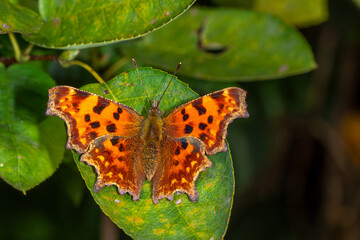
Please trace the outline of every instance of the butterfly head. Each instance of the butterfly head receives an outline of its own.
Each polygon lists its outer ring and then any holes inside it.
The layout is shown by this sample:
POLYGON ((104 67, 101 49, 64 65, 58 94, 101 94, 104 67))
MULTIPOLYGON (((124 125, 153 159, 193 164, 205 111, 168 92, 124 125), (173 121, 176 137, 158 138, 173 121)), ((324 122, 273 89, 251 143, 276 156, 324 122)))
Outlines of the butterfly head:
POLYGON ((149 111, 149 115, 153 113, 155 113, 161 116, 161 112, 158 106, 159 104, 159 100, 155 100, 155 98, 152 102, 151 109, 149 111))
MULTIPOLYGON (((148 94, 144 84, 142 80, 141 76, 136 63, 135 59, 132 59, 134 65, 138 74, 140 80, 144 88, 145 92, 145 93, 151 105, 151 109, 149 111, 149 115, 156 113, 157 114, 160 116, 161 116, 161 112, 159 109, 159 104, 162 99, 164 96, 166 91, 170 85, 172 81, 175 76, 181 65, 181 63, 180 61, 172 77, 166 87, 161 96, 159 100, 154 100, 151 102, 148 94)), ((165 111, 162 113, 165 114, 165 111)))

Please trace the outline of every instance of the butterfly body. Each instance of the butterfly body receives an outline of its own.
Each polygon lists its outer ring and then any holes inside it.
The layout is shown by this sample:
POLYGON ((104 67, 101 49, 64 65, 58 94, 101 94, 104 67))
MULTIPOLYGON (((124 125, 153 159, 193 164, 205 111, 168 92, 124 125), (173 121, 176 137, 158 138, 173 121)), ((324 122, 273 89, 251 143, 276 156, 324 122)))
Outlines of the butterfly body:
POLYGON ((80 160, 94 167, 97 174, 97 179, 94 188, 95 192, 99 191, 105 186, 116 185, 120 194, 130 193, 134 200, 139 200, 142 184, 145 179, 152 182, 152 200, 156 205, 161 198, 172 200, 175 192, 186 193, 193 202, 199 198, 195 186, 195 182, 200 172, 213 165, 206 155, 210 155, 226 150, 225 138, 228 124, 234 119, 239 117, 248 118, 247 106, 245 102, 246 92, 239 88, 227 88, 207 95, 184 104, 174 109, 167 116, 162 117, 158 108, 158 102, 154 101, 147 117, 141 116, 132 108, 97 95, 67 86, 58 86, 49 90, 49 97, 47 115, 56 115, 60 117, 66 122, 69 136, 67 147, 83 154, 80 160))
POLYGON ((159 164, 161 145, 163 137, 162 134, 163 122, 159 112, 156 107, 149 111, 149 115, 144 121, 143 129, 140 131, 142 132, 141 139, 143 142, 142 151, 141 151, 143 155, 142 159, 144 166, 144 172, 147 179, 149 181, 151 180, 159 164))

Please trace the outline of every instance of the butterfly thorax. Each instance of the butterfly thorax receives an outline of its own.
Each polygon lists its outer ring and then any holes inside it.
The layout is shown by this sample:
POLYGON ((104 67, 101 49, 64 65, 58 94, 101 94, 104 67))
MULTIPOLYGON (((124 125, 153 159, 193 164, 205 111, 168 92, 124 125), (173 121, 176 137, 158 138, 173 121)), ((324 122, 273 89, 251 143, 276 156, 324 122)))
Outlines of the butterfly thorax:
POLYGON ((158 109, 152 108, 149 112, 149 116, 145 119, 142 132, 141 137, 144 143, 142 151, 143 160, 144 164, 144 170, 147 180, 151 180, 158 166, 158 162, 160 152, 159 151, 162 138, 162 130, 163 122, 158 109))

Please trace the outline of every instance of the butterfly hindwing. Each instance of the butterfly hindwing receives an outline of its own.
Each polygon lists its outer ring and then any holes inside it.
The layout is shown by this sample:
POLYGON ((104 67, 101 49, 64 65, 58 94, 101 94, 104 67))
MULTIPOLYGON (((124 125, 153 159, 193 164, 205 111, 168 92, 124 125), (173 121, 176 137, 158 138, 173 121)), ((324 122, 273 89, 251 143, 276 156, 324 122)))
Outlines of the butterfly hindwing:
POLYGON ((246 92, 240 88, 232 87, 215 92, 194 100, 175 109, 164 119, 164 126, 167 135, 177 138, 194 137, 200 140, 205 145, 207 154, 212 155, 220 151, 226 150, 225 139, 228 124, 234 119, 239 117, 246 118, 248 117, 247 106, 245 102, 246 92))
POLYGON ((139 130, 139 126, 143 118, 131 108, 125 105, 117 103, 103 97, 68 86, 57 86, 49 90, 49 96, 48 107, 46 113, 48 115, 56 115, 62 118, 67 124, 69 140, 68 139, 67 148, 71 148, 80 153, 84 153, 88 147, 90 142, 99 137, 109 134, 116 134, 125 137, 132 135, 139 130))
POLYGON ((138 152, 140 141, 136 135, 130 138, 123 138, 115 136, 107 136, 101 137, 90 143, 88 151, 82 155, 81 160, 86 163, 95 167, 98 176, 94 188, 95 192, 100 191, 105 186, 113 185, 117 186, 119 193, 122 195, 127 192, 133 196, 133 200, 139 199, 141 190, 142 183, 145 177, 141 160, 142 155, 138 152))
POLYGON ((198 198, 198 194, 195 187, 195 181, 197 178, 199 173, 212 165, 211 161, 205 156, 205 149, 198 140, 189 138, 180 139, 176 140, 169 137, 162 139, 161 148, 161 159, 159 159, 159 166, 152 180, 153 188, 153 193, 152 197, 155 204, 157 204, 159 199, 166 198, 172 201, 174 192, 179 192, 186 193, 189 197, 191 201, 196 201, 198 198))

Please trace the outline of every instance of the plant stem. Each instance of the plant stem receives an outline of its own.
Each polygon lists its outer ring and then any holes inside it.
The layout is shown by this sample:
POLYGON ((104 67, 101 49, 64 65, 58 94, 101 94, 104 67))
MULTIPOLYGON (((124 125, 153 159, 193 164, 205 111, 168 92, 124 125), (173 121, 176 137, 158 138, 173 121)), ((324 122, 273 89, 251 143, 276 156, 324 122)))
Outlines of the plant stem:
POLYGON ((24 54, 29 55, 34 45, 30 43, 27 47, 24 52, 24 54))
POLYGON ((21 51, 17 41, 13 33, 9 33, 9 37, 14 50, 14 52, 15 58, 17 62, 20 62, 21 58, 21 51))
POLYGON ((104 75, 104 79, 109 80, 114 74, 115 73, 121 68, 128 62, 128 59, 123 57, 124 58, 122 58, 118 60, 105 71, 104 75))
POLYGON ((73 65, 77 65, 82 67, 92 74, 96 80, 100 83, 105 85, 107 89, 112 96, 115 101, 119 101, 117 99, 111 90, 103 79, 97 74, 95 70, 94 70, 88 65, 87 64, 77 60, 72 60, 74 61, 69 61, 61 63, 62 62, 60 62, 63 67, 69 67, 73 65))

